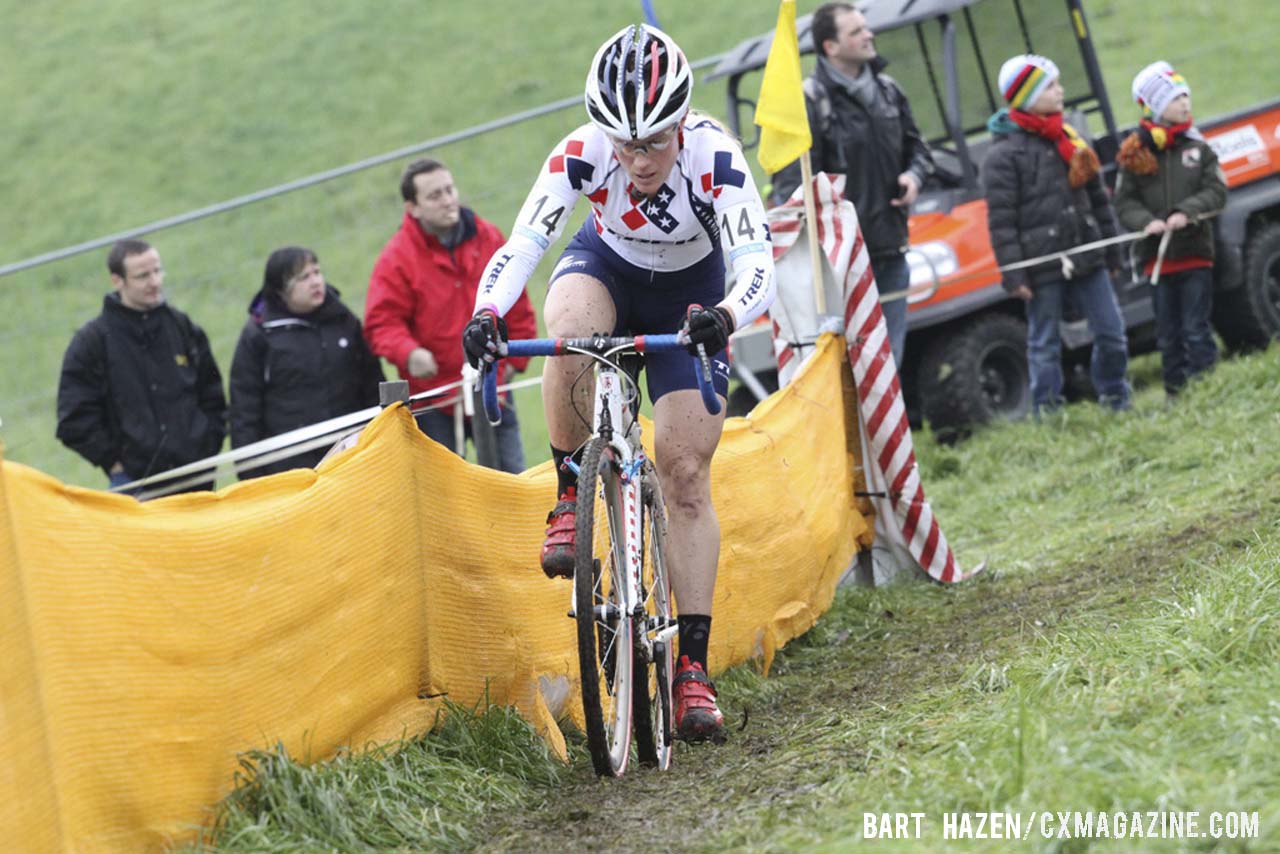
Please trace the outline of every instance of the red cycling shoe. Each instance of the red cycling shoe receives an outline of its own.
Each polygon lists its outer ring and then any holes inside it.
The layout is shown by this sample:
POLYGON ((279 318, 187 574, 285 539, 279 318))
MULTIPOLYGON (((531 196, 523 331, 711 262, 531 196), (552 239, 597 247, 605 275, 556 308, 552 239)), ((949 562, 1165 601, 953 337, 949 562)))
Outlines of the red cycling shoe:
POLYGON ((673 683, 673 693, 675 700, 675 723, 678 737, 686 741, 724 741, 723 716, 716 704, 716 690, 699 663, 693 662, 686 656, 681 656, 673 683))
POLYGON ((548 578, 560 577, 571 578, 574 574, 576 543, 576 488, 570 487, 560 498, 547 518, 548 526, 541 552, 541 567, 548 578))

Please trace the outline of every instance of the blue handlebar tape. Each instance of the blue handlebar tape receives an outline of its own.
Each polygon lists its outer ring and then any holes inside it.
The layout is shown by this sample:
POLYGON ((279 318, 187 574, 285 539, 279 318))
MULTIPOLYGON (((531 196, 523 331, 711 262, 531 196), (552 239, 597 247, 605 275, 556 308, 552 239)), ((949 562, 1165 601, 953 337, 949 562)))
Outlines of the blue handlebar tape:
POLYGON ((483 385, 482 394, 485 413, 490 424, 497 427, 501 422, 502 416, 497 387, 497 362, 485 364, 483 370, 483 385))

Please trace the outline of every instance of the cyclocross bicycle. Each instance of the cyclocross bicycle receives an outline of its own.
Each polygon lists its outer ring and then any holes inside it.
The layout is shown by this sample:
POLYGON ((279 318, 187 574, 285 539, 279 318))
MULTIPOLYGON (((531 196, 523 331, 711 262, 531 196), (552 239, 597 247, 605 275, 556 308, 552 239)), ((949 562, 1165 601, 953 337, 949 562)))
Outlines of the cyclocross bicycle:
MULTIPOLYGON (((639 419, 639 368, 623 362, 643 353, 686 348, 682 335, 512 340, 502 355, 515 357, 585 355, 593 360, 578 380, 595 375, 591 434, 577 467, 576 548, 573 601, 569 615, 576 620, 582 697, 587 739, 595 770, 601 776, 622 776, 631 755, 632 735, 640 763, 664 769, 670 768, 674 736, 672 686, 677 623, 673 610, 666 555, 666 513, 656 469, 642 447, 639 419)), ((705 350, 700 346, 696 373, 704 404, 712 415, 720 411, 705 350)), ((495 369, 489 364, 484 373, 483 399, 487 417, 495 425, 500 418, 495 369)))

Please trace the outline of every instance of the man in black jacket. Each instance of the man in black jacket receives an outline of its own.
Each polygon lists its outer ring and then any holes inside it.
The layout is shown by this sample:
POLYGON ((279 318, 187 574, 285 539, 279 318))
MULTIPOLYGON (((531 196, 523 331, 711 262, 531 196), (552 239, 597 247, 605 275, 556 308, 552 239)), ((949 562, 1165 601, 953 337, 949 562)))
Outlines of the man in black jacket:
MULTIPOLYGON (((881 71, 888 63, 876 53, 873 33, 867 26, 864 16, 846 1, 822 4, 812 15, 811 34, 819 58, 814 73, 804 82, 805 99, 813 142, 811 158, 814 171, 848 175, 844 191, 855 207, 879 291, 883 295, 906 290, 911 275, 906 260, 909 209, 928 175, 934 172, 933 158, 914 121, 907 98, 895 81, 881 71)), ((905 343, 907 306, 905 299, 894 299, 882 305, 894 358, 900 366, 905 343)), ((792 194, 802 178, 798 161, 784 168, 774 178, 773 203, 780 203, 792 194)))
MULTIPOLYGON (((64 356, 57 401, 57 436, 62 442, 107 473, 112 488, 216 454, 226 433, 226 405, 221 378, 204 332, 183 313, 167 305, 164 294, 164 272, 158 252, 144 241, 128 240, 117 242, 106 259, 114 292, 105 295, 101 314, 77 330, 64 356)), ((210 482, 193 486, 192 490, 208 488, 210 482)))
POLYGON ((1130 389, 1127 379, 1127 336, 1108 269, 1120 269, 1121 259, 1118 245, 1076 252, 1078 247, 1118 235, 1115 215, 1101 181, 1099 160, 1082 136, 1063 119, 1064 96, 1056 64, 1044 56, 1025 54, 1005 61, 998 75, 999 88, 1010 106, 993 115, 987 125, 996 138, 982 166, 990 237, 996 259, 1003 268, 1046 256, 1055 256, 1033 266, 1004 271, 1002 282, 1007 292, 1027 302, 1029 383, 1034 413, 1058 407, 1063 401, 1060 325, 1067 302, 1084 315, 1094 337, 1090 375, 1100 403, 1120 411, 1130 407, 1130 389))

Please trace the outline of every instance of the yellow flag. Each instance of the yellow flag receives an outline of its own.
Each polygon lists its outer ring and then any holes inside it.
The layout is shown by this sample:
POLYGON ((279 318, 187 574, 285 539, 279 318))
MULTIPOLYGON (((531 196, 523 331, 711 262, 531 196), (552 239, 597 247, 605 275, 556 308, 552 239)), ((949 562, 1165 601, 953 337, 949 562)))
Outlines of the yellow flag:
POLYGON ((796 24, 795 0, 782 0, 774 37, 766 63, 754 120, 761 128, 758 161, 769 174, 775 173, 811 148, 812 142, 805 105, 796 24))

